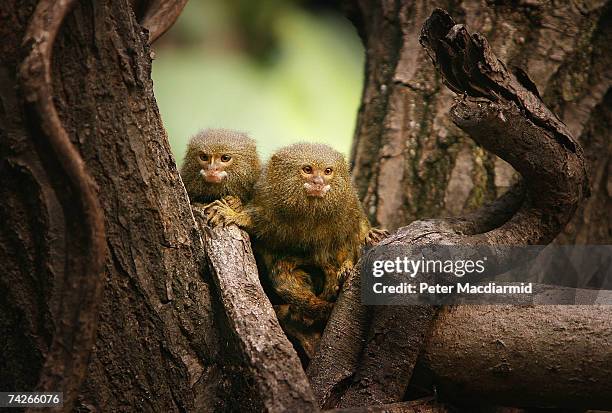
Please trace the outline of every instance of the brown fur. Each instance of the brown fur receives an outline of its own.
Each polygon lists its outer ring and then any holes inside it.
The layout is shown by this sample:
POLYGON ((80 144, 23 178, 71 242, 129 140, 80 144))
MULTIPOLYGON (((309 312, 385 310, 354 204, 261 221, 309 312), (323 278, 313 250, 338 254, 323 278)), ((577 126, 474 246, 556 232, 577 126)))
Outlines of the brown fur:
POLYGON ((375 243, 387 235, 386 231, 372 229, 366 217, 350 180, 349 168, 344 156, 327 145, 300 143, 283 148, 272 155, 255 186, 253 200, 241 211, 219 204, 210 209, 215 219, 226 224, 234 223, 248 230, 251 235, 261 277, 275 306, 279 322, 300 353, 305 362, 312 357, 343 280, 358 259, 363 245, 375 243), (309 196, 304 184, 311 181, 302 173, 307 165, 318 174, 330 167, 334 173, 323 177, 329 188, 323 197, 309 196))
POLYGON ((317 265, 324 265, 336 259, 339 250, 348 251, 347 258, 355 257, 362 243, 358 236, 362 224, 367 222, 356 193, 350 182, 349 168, 342 154, 323 144, 301 144, 287 146, 273 154, 255 187, 255 196, 249 209, 253 222, 252 234, 266 244, 266 248, 278 253, 306 257, 317 265), (320 168, 333 167, 334 175, 330 183, 332 189, 322 198, 307 197, 299 171, 306 164, 320 168))
POLYGON ((301 143, 286 147, 273 154, 255 187, 255 196, 245 210, 250 218, 250 229, 262 274, 281 303, 275 307, 281 324, 288 335, 308 359, 316 347, 325 324, 329 316, 344 276, 357 260, 370 228, 350 179, 349 168, 343 155, 326 145, 301 143), (306 165, 321 170, 333 168, 329 191, 321 198, 307 196, 300 170, 306 165))

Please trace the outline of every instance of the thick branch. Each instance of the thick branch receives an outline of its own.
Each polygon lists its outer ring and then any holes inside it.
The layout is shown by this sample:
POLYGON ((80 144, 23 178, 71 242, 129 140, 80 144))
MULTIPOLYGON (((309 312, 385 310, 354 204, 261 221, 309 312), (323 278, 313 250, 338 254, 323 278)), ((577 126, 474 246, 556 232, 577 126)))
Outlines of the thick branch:
POLYGON ((612 407, 612 388, 609 381, 612 376, 612 354, 609 350, 612 337, 612 307, 608 305, 594 306, 462 306, 442 311, 436 320, 421 362, 434 376, 434 381, 441 397, 458 402, 468 402, 476 398, 483 403, 529 407, 567 407, 602 409, 612 407))
POLYGON ((56 163, 65 173, 65 186, 58 189, 69 194, 57 194, 62 203, 67 230, 66 266, 61 276, 55 280, 54 290, 61 294, 53 339, 36 389, 40 391, 64 391, 64 408, 70 411, 86 372, 89 355, 94 342, 97 323, 96 309, 100 298, 102 282, 101 274, 105 257, 104 219, 96 191, 96 186, 86 169, 80 154, 71 143, 68 135, 61 122, 53 101, 51 66, 53 45, 64 19, 75 4, 75 0, 40 0, 32 17, 23 41, 26 46, 32 48, 19 69, 20 79, 23 95, 45 139, 36 143, 43 154, 50 145, 52 162, 56 163))
POLYGON ((360 304, 361 288, 359 271, 353 271, 344 284, 342 292, 334 308, 319 345, 319 350, 309 363, 307 373, 312 388, 321 408, 332 408, 338 405, 341 397, 350 385, 358 365, 363 343, 363 338, 367 333, 370 322, 371 309, 360 304))
POLYGON ((238 344, 238 349, 254 384, 261 402, 269 412, 299 411, 318 411, 316 402, 295 350, 282 331, 270 302, 260 285, 256 264, 252 252, 248 235, 233 225, 227 228, 217 227, 210 230, 202 218, 204 214, 199 207, 193 207, 194 213, 202 234, 209 267, 233 337, 238 344))
POLYGON ((552 240, 572 216, 580 200, 588 194, 588 181, 581 147, 575 141, 565 126, 543 103, 526 74, 522 73, 518 77, 506 70, 502 62, 496 58, 484 37, 477 33, 470 35, 463 25, 457 25, 446 12, 436 9, 424 25, 420 40, 450 88, 469 97, 458 102, 451 110, 452 121, 484 147, 509 162, 522 175, 527 191, 527 200, 508 223, 481 236, 468 240, 469 244, 546 244, 552 240))

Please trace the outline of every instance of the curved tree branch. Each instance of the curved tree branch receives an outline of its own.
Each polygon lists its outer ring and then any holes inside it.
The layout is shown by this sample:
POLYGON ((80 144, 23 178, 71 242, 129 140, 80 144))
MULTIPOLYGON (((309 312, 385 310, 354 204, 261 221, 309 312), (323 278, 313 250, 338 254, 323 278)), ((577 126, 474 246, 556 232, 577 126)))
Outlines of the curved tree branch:
POLYGON ((171 0, 167 1, 161 0, 132 0, 131 3, 139 23, 149 31, 149 43, 152 44, 168 30, 176 22, 188 0, 171 0))
MULTIPOLYGON (((456 25, 447 13, 439 9, 434 11, 423 27, 421 41, 450 88, 463 95, 451 110, 451 120, 481 145, 510 163, 522 175, 524 191, 518 186, 493 204, 463 219, 450 219, 418 221, 400 229, 381 244, 406 247, 442 243, 446 245, 546 245, 560 232, 572 216, 581 200, 588 195, 588 185, 582 149, 575 141, 563 123, 545 106, 524 74, 514 76, 493 54, 485 38, 477 33, 470 35, 463 25, 456 25)), ((366 310, 359 304, 359 283, 354 280, 338 301, 321 342, 320 352, 311 362, 309 377, 321 405, 327 407, 352 407, 362 405, 393 403, 401 400, 411 379, 414 366, 435 318, 438 309, 430 306, 381 307, 366 310), (355 325, 368 334, 357 337, 339 336, 338 332, 355 325), (328 371, 321 368, 326 360, 335 360, 334 367, 328 371)))
POLYGON ((55 282, 55 291, 60 295, 54 334, 37 387, 38 391, 64 391, 64 408, 70 411, 86 371, 88 358, 95 339, 97 321, 96 309, 100 298, 102 283, 101 273, 104 265, 105 251, 104 218, 97 196, 95 183, 87 171, 81 156, 72 144, 66 131, 62 125, 53 101, 51 66, 53 45, 63 21, 76 2, 72 0, 40 0, 30 22, 24 40, 24 46, 32 48, 20 67, 19 74, 23 96, 40 128, 41 134, 47 139, 36 142, 40 153, 44 153, 50 146, 52 162, 58 164, 65 175, 62 189, 69 194, 57 194, 62 201, 67 240, 65 249, 66 265, 62 274, 55 282))

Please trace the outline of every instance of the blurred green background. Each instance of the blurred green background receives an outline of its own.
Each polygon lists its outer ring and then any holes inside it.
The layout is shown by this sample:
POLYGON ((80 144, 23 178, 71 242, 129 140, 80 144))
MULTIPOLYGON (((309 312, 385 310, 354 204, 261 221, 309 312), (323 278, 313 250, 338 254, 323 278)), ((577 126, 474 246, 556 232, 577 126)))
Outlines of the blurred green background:
POLYGON ((153 78, 157 100, 176 160, 181 165, 187 140, 201 128, 222 127, 246 131, 257 140, 260 153, 264 159, 274 150, 289 143, 300 141, 315 141, 328 143, 344 153, 349 154, 361 94, 363 79, 364 51, 356 32, 350 23, 337 11, 327 7, 328 2, 276 0, 190 0, 175 25, 154 46, 153 78))

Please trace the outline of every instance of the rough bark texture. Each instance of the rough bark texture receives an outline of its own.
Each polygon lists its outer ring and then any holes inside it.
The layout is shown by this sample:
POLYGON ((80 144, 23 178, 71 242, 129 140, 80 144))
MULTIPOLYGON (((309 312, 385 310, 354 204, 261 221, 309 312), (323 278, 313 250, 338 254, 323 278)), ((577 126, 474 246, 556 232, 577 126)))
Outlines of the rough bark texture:
POLYGON ((608 409, 612 406, 612 390, 610 384, 612 373, 612 354, 609 350, 612 340, 612 305, 600 306, 462 306, 444 310, 436 320, 422 359, 423 366, 435 375, 436 386, 441 397, 452 400, 456 404, 490 404, 529 407, 550 407, 608 409), (471 367, 456 369, 458 365, 471 367))
MULTIPOLYGON (((364 1, 355 3, 346 2, 347 13, 357 27, 366 47, 366 78, 353 149, 353 175, 372 222, 393 229, 419 218, 459 214, 497 196, 515 181, 513 170, 508 164, 470 142, 446 115, 453 102, 453 94, 443 86, 443 79, 430 65, 426 53, 418 45, 418 32, 434 7, 443 7, 472 30, 479 31, 490 40, 491 47, 501 60, 524 69, 543 94, 544 102, 568 124, 569 131, 583 143, 591 172, 592 197, 581 206, 565 233, 559 237, 559 242, 608 243, 612 237, 610 214, 610 157, 609 126, 611 70, 610 54, 606 52, 611 34, 609 1, 581 3, 514 2, 445 1, 437 2, 364 1)), ((309 372, 318 398, 324 405, 333 406, 351 385, 356 388, 351 404, 366 400, 370 382, 355 386, 360 380, 355 361, 370 354, 361 344, 361 337, 344 337, 337 334, 356 324, 360 331, 369 328, 368 340, 389 341, 400 347, 405 339, 401 332, 401 320, 408 320, 415 310, 414 320, 420 320, 417 310, 404 308, 386 318, 397 323, 371 327, 365 314, 377 311, 358 309, 358 295, 345 293, 334 310, 345 317, 333 316, 322 342, 321 358, 336 359, 336 364, 327 375, 319 376, 316 359, 309 372), (326 345, 337 347, 344 356, 325 351, 326 345)), ((484 212, 458 222, 446 221, 454 232, 467 225, 468 233, 482 233, 503 223, 522 201, 519 195, 510 197, 508 207, 497 208, 498 213, 484 212)), ((384 377, 378 377, 381 394, 392 388, 384 377)), ((536 90, 527 81, 527 89, 536 90)), ((401 397, 401 387, 394 398, 401 397)), ((412 335, 427 333, 421 330, 412 335)), ((438 232, 439 224, 433 226, 438 232)))
MULTIPOLYGON (((208 284, 200 278, 197 263, 199 238, 166 140, 152 92, 147 38, 135 21, 127 2, 78 3, 65 20, 55 44, 52 67, 53 95, 63 125, 98 186, 98 195, 104 211, 107 234, 107 258, 103 278, 105 286, 99 310, 99 330, 79 404, 87 409, 118 410, 127 408, 176 410, 196 405, 192 389, 183 377, 192 377, 192 384, 205 385, 210 379, 205 374, 220 370, 212 361, 220 346, 213 333, 213 315, 208 284)), ((61 160, 54 157, 50 149, 38 149, 33 143, 43 139, 35 121, 22 110, 23 90, 16 89, 16 69, 21 61, 19 48, 35 2, 5 2, 2 6, 2 85, 3 119, 2 124, 3 188, 12 188, 9 204, 4 197, 3 211, 12 211, 3 230, 2 250, 9 269, 1 279, 7 293, 2 310, 3 324, 15 326, 14 333, 3 335, 2 363, 12 363, 21 351, 39 362, 22 363, 20 367, 30 369, 30 380, 39 377, 54 326, 60 322, 56 305, 58 297, 69 296, 73 290, 58 283, 67 269, 65 260, 72 247, 65 239, 79 231, 71 226, 75 216, 63 207, 62 199, 74 193, 61 179, 61 160), (18 251, 32 251, 32 257, 18 251)), ((23 378, 2 374, 3 389, 32 389, 31 383, 19 383, 23 378)))
POLYGON ((359 407, 343 409, 339 409, 327 410, 331 413, 446 413, 452 411, 441 404, 435 401, 431 399, 419 400, 390 404, 359 407))
POLYGON ((70 217, 66 234, 66 250, 64 268, 53 284, 57 291, 70 291, 74 293, 59 295, 55 310, 54 329, 52 341, 47 352, 43 370, 36 387, 37 391, 52 391, 59 388, 65 389, 64 406, 68 411, 73 408, 77 393, 86 374, 89 358, 97 327, 97 309, 102 285, 101 272, 105 257, 105 244, 103 216, 94 183, 79 154, 75 149, 62 125, 53 101, 53 87, 51 83, 51 58, 54 42, 64 18, 72 9, 74 1, 53 2, 47 0, 39 2, 29 23, 23 43, 30 48, 29 53, 19 68, 19 77, 28 114, 39 125, 40 139, 35 143, 39 151, 50 150, 53 154, 49 157, 59 163, 58 174, 62 182, 56 182, 56 188, 68 188, 68 192, 59 196, 65 218, 70 217))
POLYGON ((213 229, 207 227, 201 207, 193 207, 195 216, 204 237, 204 243, 213 280, 219 292, 227 323, 227 327, 245 366, 245 375, 260 398, 263 410, 275 412, 292 411, 317 411, 317 405, 297 354, 280 327, 273 308, 260 283, 255 261, 251 248, 249 236, 234 226, 227 228, 218 227, 213 229))
POLYGON ((444 8, 460 23, 465 23, 471 31, 483 33, 496 55, 510 67, 521 67, 540 91, 546 105, 566 123, 571 133, 584 146, 592 177, 592 197, 582 205, 558 241, 566 243, 608 243, 612 237, 612 221, 607 211, 611 204, 610 175, 609 104, 603 103, 612 81, 612 58, 607 50, 612 39, 611 5, 610 1, 559 2, 537 1, 524 2, 467 0, 463 1, 379 1, 346 2, 348 14, 357 27, 366 47, 366 77, 353 148, 353 175, 371 220, 382 226, 395 229, 416 219, 453 215, 473 209, 499 195, 514 181, 514 172, 508 164, 470 141, 446 116, 453 101, 453 93, 444 86, 441 78, 418 43, 418 34, 425 20, 436 6, 444 8))
MULTIPOLYGON (((421 36, 421 42, 434 62, 444 82, 450 89, 465 95, 450 110, 450 119, 483 147, 505 159, 521 174, 525 184, 518 184, 506 195, 492 205, 465 218, 414 222, 383 241, 382 245, 410 246, 440 243, 459 245, 511 245, 548 244, 562 230, 588 191, 582 147, 576 143, 568 129, 546 107, 526 75, 518 70, 512 73, 496 58, 484 37, 478 34, 470 35, 462 25, 457 25, 442 11, 432 14, 425 24, 421 36), (512 212, 505 214, 499 212, 500 207, 512 212)), ((320 353, 313 361, 309 376, 321 405, 327 407, 339 406, 346 407, 400 401, 405 394, 417 357, 432 326, 436 308, 423 306, 393 307, 376 307, 371 310, 370 320, 355 308, 359 306, 355 293, 341 296, 322 340, 320 353), (353 325, 366 326, 367 333, 360 337, 339 337, 336 333, 353 325), (325 359, 336 359, 339 367, 327 372, 320 368, 325 359), (348 315, 341 318, 337 314, 348 315)), ((347 289, 358 289, 358 283, 354 282, 347 289)), ((381 196, 390 194, 381 187, 381 196)))
MULTIPOLYGON (((40 2, 49 9, 42 29, 62 26, 56 40, 44 36, 42 46, 53 46, 53 57, 47 74, 41 64, 25 74, 42 75, 43 95, 27 94, 37 87, 17 87, 17 71, 32 44, 21 45, 37 2, 5 2, 0 5, 0 29, 2 61, 0 68, 0 190, 2 194, 0 252, 2 264, 0 306, 0 389, 32 390, 49 376, 68 401, 83 411, 142 411, 283 410, 314 410, 313 399, 296 356, 273 322, 259 329, 280 342, 279 353, 259 352, 258 338, 248 335, 248 326, 224 315, 240 316, 227 300, 230 292, 219 293, 205 264, 205 248, 217 248, 215 241, 202 242, 160 120, 150 77, 151 61, 148 34, 138 24, 127 0, 80 1, 61 23, 67 2, 40 2), (64 130, 70 141, 68 147, 95 181, 95 193, 105 214, 106 240, 103 273, 95 274, 95 268, 83 268, 90 244, 80 201, 84 189, 74 185, 67 162, 50 139, 64 130), (97 309, 98 327, 94 348, 79 336, 95 323, 88 291, 95 291, 99 279, 105 287, 97 309), (37 102, 57 110, 56 129, 49 131, 37 102), (58 336, 60 344, 60 359, 52 358, 58 336), (85 370, 87 374, 80 392, 76 393, 85 370), (282 354, 284 366, 275 371, 282 354), (240 330, 240 340, 231 332, 240 330), (271 394, 260 391, 267 385, 271 394)), ((253 274, 236 273, 232 275, 253 282, 253 274)), ((226 273, 215 272, 217 282, 228 277, 226 273)), ((274 315, 268 303, 261 314, 274 315)))

